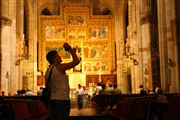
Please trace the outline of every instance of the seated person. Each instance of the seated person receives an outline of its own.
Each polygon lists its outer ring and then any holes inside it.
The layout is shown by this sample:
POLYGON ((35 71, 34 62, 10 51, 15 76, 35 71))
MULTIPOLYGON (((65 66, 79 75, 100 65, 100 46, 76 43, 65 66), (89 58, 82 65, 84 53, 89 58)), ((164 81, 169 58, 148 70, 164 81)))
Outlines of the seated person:
POLYGON ((157 92, 157 103, 155 107, 156 117, 158 117, 159 120, 162 120, 163 114, 166 109, 167 103, 168 103, 167 96, 165 95, 163 95, 163 91, 162 88, 158 88, 156 92, 157 92))
POLYGON ((162 88, 158 88, 157 91, 158 96, 157 97, 157 103, 167 103, 168 102, 167 97, 168 96, 163 95, 163 91, 162 88))
POLYGON ((117 89, 117 84, 115 82, 113 85, 113 90, 110 92, 113 94, 122 94, 121 90, 118 88, 117 89))
POLYGON ((108 91, 106 89, 106 84, 102 84, 102 90, 99 91, 99 95, 103 95, 108 94, 108 91))
POLYGON ((139 90, 140 96, 148 95, 147 94, 147 92, 145 90, 143 85, 141 85, 139 86, 139 90))
POLYGON ((97 96, 102 89, 101 83, 99 82, 96 87, 96 91, 95 93, 97 96))

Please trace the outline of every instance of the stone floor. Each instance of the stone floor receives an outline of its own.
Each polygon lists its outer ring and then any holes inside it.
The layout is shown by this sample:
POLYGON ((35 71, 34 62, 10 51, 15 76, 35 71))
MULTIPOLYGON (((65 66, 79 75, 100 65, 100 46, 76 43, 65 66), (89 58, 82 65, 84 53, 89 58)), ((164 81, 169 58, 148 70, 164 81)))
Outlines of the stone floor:
POLYGON ((80 110, 79 110, 76 108, 72 108, 70 112, 70 116, 95 116, 96 115, 96 111, 92 108, 84 108, 80 110))
POLYGON ((71 100, 71 107, 70 116, 96 116, 97 115, 96 112, 95 107, 93 107, 91 102, 90 101, 86 102, 85 106, 81 109, 79 110, 77 106, 77 101, 75 100, 71 100))
POLYGON ((97 114, 94 103, 92 103, 89 101, 86 102, 85 106, 81 109, 79 110, 77 106, 77 102, 78 101, 74 100, 72 102, 71 100, 71 105, 70 118, 67 120, 120 120, 115 118, 114 118, 110 116, 102 115, 97 114))

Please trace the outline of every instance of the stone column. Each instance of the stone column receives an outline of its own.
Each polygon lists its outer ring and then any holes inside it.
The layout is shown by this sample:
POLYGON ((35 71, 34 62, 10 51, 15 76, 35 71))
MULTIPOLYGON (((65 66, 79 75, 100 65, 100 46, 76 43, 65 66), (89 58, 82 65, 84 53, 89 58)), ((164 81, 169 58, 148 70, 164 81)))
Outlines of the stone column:
POLYGON ((140 16, 140 37, 141 35, 140 40, 139 51, 140 57, 139 64, 141 68, 140 68, 142 71, 141 83, 140 84, 144 85, 145 89, 151 89, 152 87, 152 73, 151 56, 151 51, 150 47, 151 43, 151 35, 150 26, 151 28, 150 19, 150 10, 151 4, 150 0, 139 0, 140 16))
POLYGON ((15 65, 16 67, 14 72, 15 72, 14 88, 13 86, 14 91, 17 91, 18 89, 22 89, 22 67, 23 67, 21 63, 22 59, 23 51, 22 47, 23 49, 23 37, 24 39, 23 32, 23 28, 24 30, 23 24, 24 20, 23 22, 24 16, 24 1, 22 0, 19 1, 19 0, 17 2, 17 10, 16 14, 17 12, 16 19, 17 20, 16 23, 17 23, 16 26, 17 30, 16 28, 16 48, 15 65))
POLYGON ((11 93, 16 92, 13 90, 13 86, 15 77, 14 77, 16 73, 12 70, 15 70, 15 62, 16 44, 16 0, 12 1, 8 0, 4 1, 1 1, 1 5, 2 9, 1 14, 1 44, 2 62, 3 63, 1 66, 2 71, 1 72, 1 90, 5 92, 6 96, 9 92, 11 93))
POLYGON ((158 15, 158 30, 159 36, 158 34, 159 38, 159 50, 160 64, 161 80, 161 85, 165 92, 169 92, 168 77, 169 79, 168 61, 168 56, 167 52, 168 54, 167 45, 167 35, 166 37, 167 33, 166 24, 165 4, 165 0, 158 0, 157 3, 158 7, 157 5, 158 15))
POLYGON ((165 12, 167 17, 166 17, 167 33, 167 43, 168 61, 169 77, 168 82, 169 88, 169 92, 174 92, 172 93, 179 92, 179 81, 178 76, 179 78, 178 73, 178 57, 177 57, 178 55, 177 50, 176 29, 176 25, 175 8, 175 1, 173 0, 166 0, 165 5, 165 10, 166 8, 165 12))
MULTIPOLYGON (((1 35, 2 21, 2 6, 1 8, 2 4, 2 1, 0 1, 0 47, 1 45, 1 35)), ((1 90, 1 74, 2 68, 1 70, 2 61, 2 57, 1 46, 0 49, 0 92, 1 90)))
POLYGON ((135 90, 137 94, 139 87, 143 82, 143 66, 142 62, 143 64, 142 56, 143 58, 142 53, 140 49, 142 45, 141 38, 141 27, 140 20, 141 22, 140 16, 140 12, 141 12, 139 8, 140 8, 140 4, 141 5, 139 0, 136 0, 136 17, 137 15, 136 19, 137 31, 137 37, 136 35, 137 39, 137 44, 136 48, 137 46, 137 50, 138 58, 137 56, 138 64, 138 65, 136 69, 138 69, 138 71, 139 72, 135 71, 137 75, 138 74, 138 79, 134 82, 136 83, 136 87, 135 90))
POLYGON ((38 14, 37 7, 38 9, 37 4, 37 0, 32 0, 27 2, 29 10, 28 8, 28 48, 29 46, 28 50, 29 54, 28 59, 28 63, 27 67, 28 66, 27 70, 28 74, 28 88, 32 90, 36 93, 37 89, 37 35, 38 26, 37 23, 39 14, 38 16, 38 14))
POLYGON ((137 91, 136 87, 137 89, 139 85, 139 72, 138 65, 136 65, 135 66, 134 61, 138 62, 138 49, 137 28, 137 17, 136 19, 137 15, 136 12, 137 10, 136 5, 136 1, 132 0, 129 0, 128 3, 128 24, 129 22, 127 29, 128 29, 127 34, 128 39, 127 37, 127 39, 126 46, 130 46, 130 51, 129 51, 132 55, 128 58, 130 63, 129 62, 130 66, 129 66, 131 70, 131 87, 130 85, 132 92, 132 93, 136 93, 137 91))
POLYGON ((127 1, 125 0, 120 0, 122 1, 117 0, 115 3, 115 31, 116 35, 115 33, 116 48, 116 52, 117 60, 116 59, 117 65, 117 81, 118 87, 123 91, 121 92, 126 93, 128 92, 127 87, 128 83, 127 85, 127 80, 125 79, 124 72, 124 55, 123 57, 124 51, 124 42, 126 38, 125 38, 126 33, 125 18, 125 14, 127 7, 127 1))

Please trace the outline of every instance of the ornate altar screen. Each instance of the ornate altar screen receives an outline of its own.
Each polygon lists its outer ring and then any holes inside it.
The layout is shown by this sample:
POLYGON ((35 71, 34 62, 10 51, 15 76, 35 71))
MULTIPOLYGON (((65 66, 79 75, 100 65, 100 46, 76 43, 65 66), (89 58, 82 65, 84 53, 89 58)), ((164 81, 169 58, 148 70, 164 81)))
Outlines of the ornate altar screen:
POLYGON ((115 57, 114 34, 114 30, 113 32, 114 27, 113 23, 114 23, 112 15, 92 15, 92 8, 90 4, 63 4, 60 16, 40 16, 39 27, 39 36, 38 67, 38 71, 45 72, 48 65, 46 58, 46 53, 51 50, 57 50, 62 57, 64 62, 70 61, 71 59, 70 54, 64 50, 62 46, 64 42, 70 43, 73 47, 77 49, 77 53, 80 59, 81 59, 81 63, 76 67, 68 72, 70 74, 76 73, 89 74, 93 74, 97 75, 100 72, 104 74, 110 74, 111 70, 115 68, 115 57))

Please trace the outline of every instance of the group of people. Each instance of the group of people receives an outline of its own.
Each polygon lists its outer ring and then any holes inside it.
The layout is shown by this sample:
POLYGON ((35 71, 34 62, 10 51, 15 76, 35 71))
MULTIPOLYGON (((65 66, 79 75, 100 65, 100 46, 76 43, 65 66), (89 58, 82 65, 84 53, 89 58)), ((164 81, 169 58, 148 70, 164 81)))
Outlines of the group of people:
MULTIPOLYGON (((45 77, 46 82, 49 81, 47 86, 50 90, 51 91, 50 96, 50 104, 51 116, 51 120, 67 120, 70 113, 70 109, 71 107, 69 94, 70 92, 69 81, 65 71, 75 67, 76 66, 80 63, 80 61, 76 53, 76 49, 72 49, 72 48, 68 43, 64 43, 63 46, 65 50, 66 51, 70 53, 72 57, 72 61, 67 63, 62 63, 62 60, 57 51, 49 51, 46 56, 47 61, 49 62, 49 66, 46 72, 45 77)), ((117 84, 113 84, 108 86, 109 89, 106 89, 106 85, 104 84, 102 84, 100 90, 97 89, 95 94, 103 94, 107 92, 108 93, 114 93, 121 94, 121 90, 117 89, 117 84)), ((83 87, 79 84, 77 90, 78 109, 82 109, 83 105, 83 95, 85 94, 84 91, 83 87)))
MULTIPOLYGON (((49 62, 49 66, 46 71, 45 78, 46 82, 49 81, 47 86, 50 90, 50 100, 49 107, 51 112, 50 119, 53 120, 67 120, 69 116, 71 107, 70 98, 69 93, 70 95, 70 89, 68 77, 65 71, 75 67, 76 66, 80 63, 80 61, 76 53, 76 49, 73 49, 68 43, 64 43, 63 46, 65 50, 66 51, 70 53, 72 57, 72 61, 71 62, 63 63, 62 60, 57 51, 49 51, 46 56, 47 61, 49 62)), ((117 88, 117 84, 104 84, 98 83, 94 95, 109 94, 122 94, 121 90, 117 88)), ((77 90, 77 94, 78 108, 81 109, 82 109, 83 105, 83 95, 85 95, 86 94, 82 86, 79 83, 77 90)), ((140 89, 140 93, 146 94, 145 93, 145 89, 144 91, 143 86, 141 86, 140 89)), ((24 91, 20 91, 22 90, 16 92, 18 92, 18 95, 23 94, 25 94, 24 91)), ((42 93, 42 89, 41 89, 38 94, 39 95, 43 94, 42 93)), ((31 94, 32 94, 31 91, 26 91, 26 93, 31 94)))
POLYGON ((157 103, 167 103, 168 101, 167 96, 163 94, 163 89, 160 87, 156 87, 153 93, 152 91, 150 92, 146 92, 146 91, 143 86, 144 85, 140 85, 139 90, 140 95, 142 96, 150 94, 154 93, 152 94, 157 94, 157 103))
MULTIPOLYGON (((5 94, 5 91, 0 92, 0 96, 35 96, 36 94, 36 92, 35 94, 32 90, 28 89, 18 89, 15 94, 13 94, 10 92, 7 94, 5 94)), ((40 88, 37 92, 38 97, 39 96, 43 95, 42 94, 43 87, 40 87, 40 88)))
POLYGON ((143 85, 140 85, 139 88, 138 93, 142 96, 150 94, 154 94, 161 95, 163 94, 163 89, 160 87, 156 87, 154 91, 146 90, 145 90, 143 85))
POLYGON ((109 94, 122 94, 121 90, 118 88, 117 89, 117 85, 115 82, 114 84, 112 83, 107 84, 101 83, 99 82, 96 87, 96 89, 94 95, 98 95, 109 94))
POLYGON ((167 102, 168 104, 168 99, 166 95, 164 94, 163 93, 163 89, 160 87, 156 87, 154 91, 147 92, 144 88, 143 85, 140 85, 139 90, 140 95, 143 96, 150 94, 152 94, 152 93, 157 95, 156 104, 154 107, 155 117, 154 115, 155 119, 161 120, 163 119, 162 117, 164 112, 166 108, 167 102))
POLYGON ((19 90, 21 89, 17 90, 17 95, 20 96, 33 96, 34 95, 33 91, 29 90, 31 89, 24 90, 26 89, 19 90))
POLYGON ((83 108, 85 105, 87 100, 86 99, 94 96, 97 95, 113 94, 122 94, 121 90, 118 88, 117 89, 117 85, 115 82, 114 84, 110 83, 111 84, 105 83, 107 84, 102 83, 98 82, 100 83, 97 83, 97 86, 93 86, 94 88, 93 96, 89 96, 88 92, 89 91, 85 89, 85 87, 80 84, 78 84, 78 88, 76 90, 77 102, 78 108, 79 110, 83 108))
POLYGON ((7 94, 6 95, 4 91, 1 92, 0 96, 30 96, 34 95, 33 91, 29 90, 31 89, 24 90, 26 89, 21 89, 17 90, 17 93, 15 94, 13 94, 10 92, 7 94))

